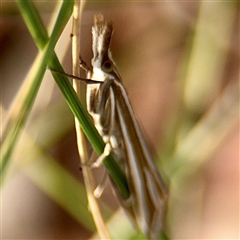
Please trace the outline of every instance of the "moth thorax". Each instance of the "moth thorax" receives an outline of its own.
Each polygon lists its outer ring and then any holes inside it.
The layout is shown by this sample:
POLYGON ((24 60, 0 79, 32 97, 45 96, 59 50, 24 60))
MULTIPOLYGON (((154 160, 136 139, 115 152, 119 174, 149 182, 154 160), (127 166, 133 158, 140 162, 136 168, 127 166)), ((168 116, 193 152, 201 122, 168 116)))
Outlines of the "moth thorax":
POLYGON ((92 75, 92 79, 100 81, 104 81, 104 80, 106 76, 106 75, 100 68, 96 67, 94 67, 93 70, 92 75))

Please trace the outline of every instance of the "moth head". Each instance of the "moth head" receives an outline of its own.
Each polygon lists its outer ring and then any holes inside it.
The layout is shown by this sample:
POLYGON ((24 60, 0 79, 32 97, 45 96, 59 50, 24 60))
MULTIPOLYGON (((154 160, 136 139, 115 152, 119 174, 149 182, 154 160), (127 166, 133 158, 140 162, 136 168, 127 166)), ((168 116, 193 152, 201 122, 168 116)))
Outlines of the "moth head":
POLYGON ((98 59, 104 58, 109 55, 108 54, 110 51, 110 47, 111 39, 113 32, 113 23, 110 21, 104 20, 103 15, 99 14, 94 16, 94 23, 92 29, 92 40, 93 60, 96 61, 98 59))
POLYGON ((112 21, 104 20, 103 15, 99 14, 94 16, 94 23, 92 29, 92 45, 93 57, 91 62, 93 67, 93 71, 96 72, 102 71, 106 78, 107 77, 113 77, 115 78, 119 76, 118 72, 114 63, 112 59, 110 48, 110 45, 113 32, 113 25, 112 21))
POLYGON ((107 73, 112 73, 110 72, 114 71, 114 65, 112 61, 108 59, 103 62, 101 67, 103 71, 107 73))

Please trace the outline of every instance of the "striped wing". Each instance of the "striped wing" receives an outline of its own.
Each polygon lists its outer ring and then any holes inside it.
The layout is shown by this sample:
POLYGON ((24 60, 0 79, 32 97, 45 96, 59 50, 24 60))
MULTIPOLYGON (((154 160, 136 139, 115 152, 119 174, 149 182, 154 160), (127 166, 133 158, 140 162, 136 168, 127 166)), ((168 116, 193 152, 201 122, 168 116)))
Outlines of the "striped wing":
POLYGON ((111 86, 115 96, 117 96, 115 100, 116 110, 116 116, 118 120, 124 144, 124 150, 126 158, 125 163, 126 174, 131 195, 131 203, 135 220, 142 231, 152 239, 156 239, 160 232, 163 226, 163 221, 167 199, 166 189, 156 166, 150 154, 139 126, 128 98, 126 91, 121 82, 114 80, 111 86))
POLYGON ((163 225, 163 220, 167 198, 166 190, 157 168, 152 159, 138 124, 136 120, 126 92, 121 82, 121 78, 111 56, 110 48, 110 44, 113 31, 113 25, 111 21, 105 21, 102 15, 96 15, 94 18, 94 24, 92 29, 93 41, 92 49, 93 53, 92 63, 93 69, 89 74, 92 79, 102 81, 102 83, 91 84, 87 89, 87 104, 89 113, 92 115, 95 125, 106 144, 110 145, 115 158, 122 166, 125 171, 130 191, 130 199, 124 200, 118 192, 116 187, 114 190, 119 198, 121 204, 126 211, 131 214, 141 231, 152 239, 156 239, 163 225))

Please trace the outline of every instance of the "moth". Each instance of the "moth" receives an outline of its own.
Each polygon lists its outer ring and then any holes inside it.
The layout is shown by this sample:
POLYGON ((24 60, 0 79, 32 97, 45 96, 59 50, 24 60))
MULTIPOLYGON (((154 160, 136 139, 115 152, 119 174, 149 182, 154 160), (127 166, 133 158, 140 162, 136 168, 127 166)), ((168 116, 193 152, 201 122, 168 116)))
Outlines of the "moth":
POLYGON ((167 199, 167 191, 162 179, 149 151, 138 123, 136 119, 126 91, 122 83, 122 79, 112 58, 110 47, 111 40, 113 32, 113 25, 112 21, 104 20, 103 16, 100 14, 94 16, 94 23, 92 29, 92 45, 93 57, 91 61, 92 67, 90 70, 81 60, 80 66, 86 70, 87 78, 97 82, 95 83, 87 84, 86 100, 87 104, 87 109, 93 120, 94 124, 106 145, 103 154, 100 158, 104 159, 110 152, 122 168, 126 176, 130 194, 129 199, 124 199, 113 184, 112 185, 119 201, 121 205, 132 218, 143 233, 151 239, 157 239, 163 227, 164 218, 167 199))

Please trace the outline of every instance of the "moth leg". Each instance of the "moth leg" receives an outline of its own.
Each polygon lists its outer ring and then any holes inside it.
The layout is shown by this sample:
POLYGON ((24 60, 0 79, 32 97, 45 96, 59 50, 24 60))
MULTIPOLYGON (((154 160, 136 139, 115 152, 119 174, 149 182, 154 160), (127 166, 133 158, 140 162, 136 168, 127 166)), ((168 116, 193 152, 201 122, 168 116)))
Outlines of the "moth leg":
POLYGON ((93 165, 94 164, 96 160, 94 159, 96 159, 96 155, 93 150, 92 150, 90 154, 91 155, 89 160, 88 161, 84 163, 80 163, 80 168, 83 167, 94 168, 93 165))
MULTIPOLYGON (((98 168, 102 165, 102 163, 104 160, 110 153, 112 149, 110 142, 109 144, 108 142, 105 146, 103 153, 96 159, 98 160, 93 161, 91 160, 87 163, 80 163, 80 167, 98 168)), ((93 157, 89 158, 92 159, 92 158, 93 157)))
POLYGON ((96 198, 100 198, 106 186, 108 177, 107 172, 105 169, 104 174, 100 182, 96 188, 95 189, 93 193, 94 197, 96 198))
POLYGON ((79 64, 80 68, 82 68, 87 74, 90 70, 90 69, 87 65, 82 59, 80 55, 79 56, 79 64))
POLYGON ((109 142, 107 143, 106 144, 103 152, 98 158, 92 165, 93 168, 97 168, 101 166, 103 161, 110 153, 112 148, 110 143, 109 142))
MULTIPOLYGON (((93 192, 94 197, 96 198, 100 198, 106 186, 108 177, 106 169, 105 168, 103 176, 100 182, 97 186, 93 192)), ((90 159, 88 162, 89 163, 80 163, 80 167, 82 167, 97 168, 93 166, 96 161, 95 159, 96 157, 95 153, 92 151, 90 159)))

